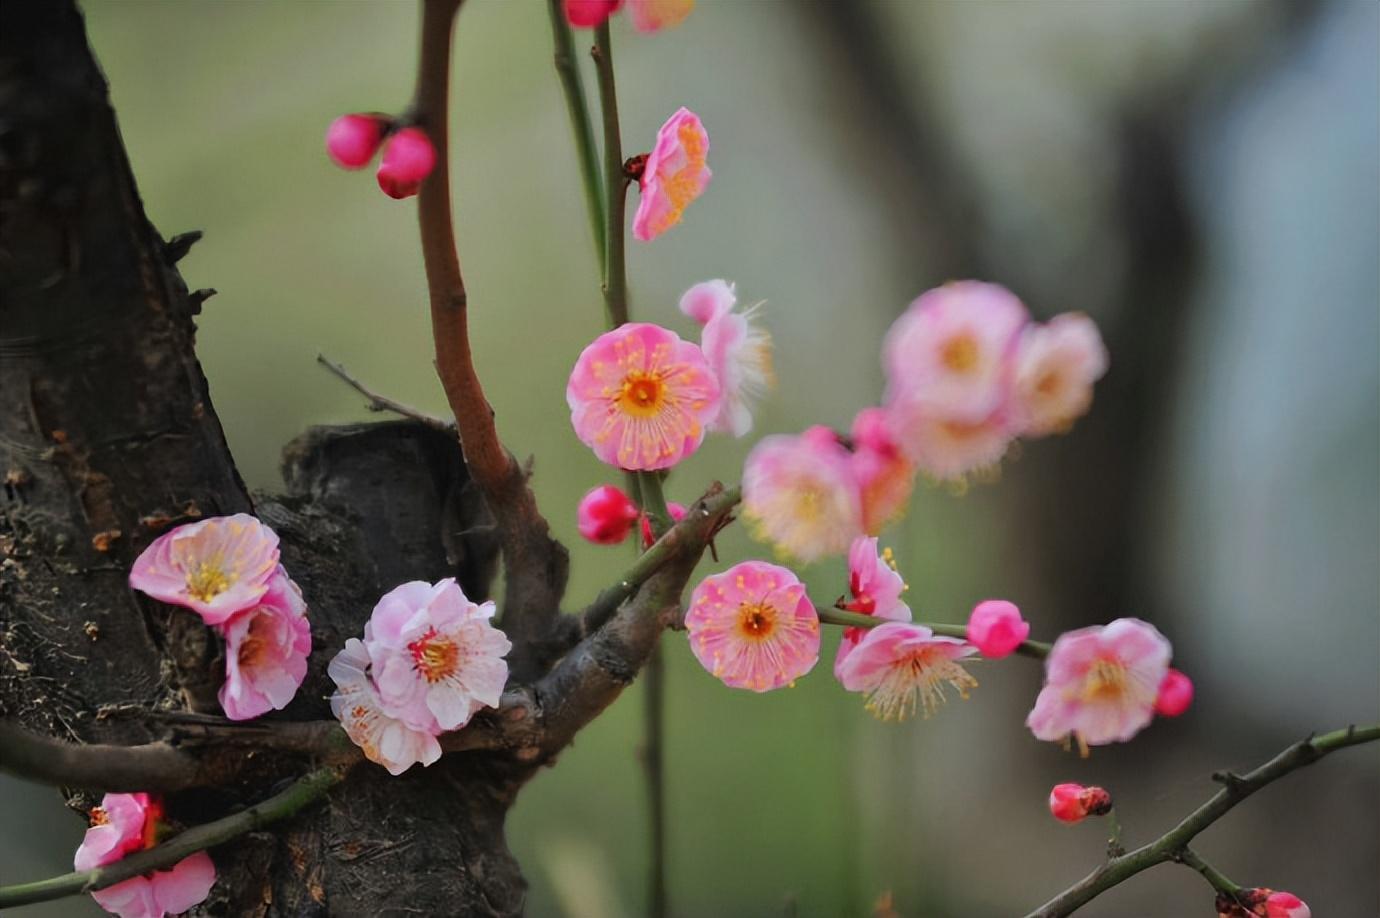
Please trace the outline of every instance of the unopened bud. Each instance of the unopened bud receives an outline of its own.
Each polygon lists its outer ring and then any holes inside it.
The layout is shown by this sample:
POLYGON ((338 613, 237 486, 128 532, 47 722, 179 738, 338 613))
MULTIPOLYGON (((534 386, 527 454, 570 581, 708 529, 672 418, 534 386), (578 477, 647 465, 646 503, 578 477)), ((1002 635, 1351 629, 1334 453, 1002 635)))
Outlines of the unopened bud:
POLYGON ((436 152, 426 133, 419 128, 409 127, 399 131, 386 142, 377 176, 380 188, 392 198, 401 199, 415 195, 425 179, 435 167, 436 152))
POLYGON ((638 509, 629 497, 617 487, 605 484, 590 490, 581 500, 577 509, 577 528, 582 537, 595 544, 612 545, 621 543, 627 538, 638 515, 638 509))
POLYGON ((1161 682, 1155 702, 1156 714, 1167 717, 1176 717, 1184 713, 1191 705, 1194 695, 1194 686, 1191 679, 1179 670, 1170 668, 1161 682))
POLYGON ((1030 625, 1023 619, 1017 606, 1006 600, 988 600, 978 604, 972 611, 967 627, 967 638, 985 658, 998 659, 1008 656, 1020 646, 1029 635, 1030 625))
POLYGON ((1049 807, 1053 816, 1063 822, 1070 824, 1080 822, 1089 815, 1096 816, 1106 815, 1112 808, 1111 796, 1105 789, 1095 786, 1085 786, 1074 783, 1057 784, 1052 790, 1049 799, 1049 807))
POLYGON ((326 147, 329 157, 340 167, 351 170, 363 168, 375 156, 382 140, 386 125, 381 117, 365 114, 347 114, 334 120, 329 127, 326 137, 326 147))

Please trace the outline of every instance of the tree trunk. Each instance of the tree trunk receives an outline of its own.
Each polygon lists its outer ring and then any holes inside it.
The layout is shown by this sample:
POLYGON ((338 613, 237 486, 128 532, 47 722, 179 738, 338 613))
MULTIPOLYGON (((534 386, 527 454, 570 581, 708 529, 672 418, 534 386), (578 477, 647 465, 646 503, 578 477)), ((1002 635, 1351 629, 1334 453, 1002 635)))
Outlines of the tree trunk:
MULTIPOLYGON (((11 0, 0 37, 0 467, 5 482, 0 537, 0 717, 73 741, 135 743, 155 738, 151 721, 129 712, 163 710, 215 711, 224 648, 197 616, 147 600, 127 587, 126 575, 137 554, 168 526, 207 516, 252 510, 279 532, 285 564, 309 601, 314 648, 307 681, 287 710, 268 719, 328 719, 326 663, 347 637, 359 634, 378 595, 405 580, 457 576, 471 598, 486 596, 498 556, 486 510, 470 489, 456 439, 409 421, 313 430, 289 446, 285 468, 289 494, 252 501, 237 473, 194 351, 194 318, 209 292, 189 293, 174 264, 195 237, 163 241, 144 214, 99 69, 72 0, 11 0)), ((271 834, 252 835, 212 851, 221 878, 200 913, 224 915, 507 915, 522 912, 526 885, 504 839, 504 814, 535 766, 507 753, 469 751, 395 778, 367 762, 354 769, 328 800, 271 834)), ((204 821, 266 796, 306 765, 266 752, 228 786, 183 792, 169 799, 169 815, 188 823, 204 821)), ((75 791, 68 801, 83 811, 95 801, 75 791)))

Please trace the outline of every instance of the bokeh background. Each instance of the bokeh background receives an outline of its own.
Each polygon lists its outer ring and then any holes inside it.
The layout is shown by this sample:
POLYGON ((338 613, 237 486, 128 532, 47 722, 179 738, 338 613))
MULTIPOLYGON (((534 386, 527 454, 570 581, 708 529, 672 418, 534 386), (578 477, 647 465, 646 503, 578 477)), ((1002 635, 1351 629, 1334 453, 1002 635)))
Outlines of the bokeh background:
MULTIPOLYGON (((1092 413, 1070 436, 1027 444, 996 480, 969 489, 921 488, 906 520, 889 534, 921 619, 962 621, 975 601, 996 595, 1018 601, 1041 635, 1132 614, 1157 623, 1200 689, 1192 712, 1085 760, 1031 738, 1021 725, 1041 678, 1024 659, 978 666, 981 687, 931 720, 881 725, 830 680, 827 659, 795 689, 761 696, 726 690, 695 665, 681 636, 667 636, 671 903, 678 916, 866 915, 887 893, 902 916, 1021 915, 1090 870, 1104 846, 1101 826, 1061 827, 1046 815, 1045 794, 1060 779, 1110 786, 1131 845, 1157 835, 1212 792, 1211 769, 1251 766, 1307 732, 1376 719, 1380 708, 1380 355, 1379 6, 1372 2, 702 2, 682 28, 648 37, 614 22, 625 152, 647 149, 660 122, 681 104, 700 113, 712 137, 713 184, 680 226, 652 244, 628 243, 634 316, 692 332, 674 305, 691 282, 726 276, 746 300, 766 299, 781 387, 759 416, 760 433, 839 425, 880 397, 879 339, 914 295, 951 277, 977 276, 1010 285, 1039 317, 1081 308, 1102 324, 1113 358, 1092 413)), ((150 217, 164 233, 207 231, 181 266, 190 286, 217 288, 200 321, 199 350, 241 471, 255 488, 278 488, 278 449, 309 424, 366 419, 360 399, 313 363, 322 351, 386 394, 440 413, 412 205, 383 198, 369 173, 345 174, 326 163, 321 134, 339 112, 403 107, 410 91, 418 10, 410 2, 87 2, 83 4, 150 217)), ((598 281, 542 2, 471 0, 460 16, 455 70, 453 176, 478 365, 507 443, 536 457, 535 490, 574 558, 569 603, 577 607, 630 560, 626 551, 587 546, 574 535, 575 500, 609 475, 572 436, 562 395, 569 366, 603 323, 598 281)), ((644 910, 645 796, 637 757, 642 697, 634 688, 522 794, 509 833, 531 881, 531 915, 636 916, 644 910)), ((1348 751, 1265 792, 1206 833, 1197 847, 1237 881, 1295 890, 1324 918, 1380 912, 1380 749, 1348 751)), ((68 870, 81 828, 50 791, 3 780, 0 873, 15 881, 68 870)), ((1167 865, 1138 877, 1085 910, 1104 917, 1210 915, 1210 891, 1192 872, 1167 865)), ((711 440, 670 482, 670 497, 688 500, 712 479, 736 480, 749 441, 711 440)), ((837 560, 806 571, 814 595, 833 598, 845 583, 837 560)), ((765 551, 734 531, 720 539, 721 566, 765 551)), ((15 914, 93 915, 91 903, 71 900, 15 914)))

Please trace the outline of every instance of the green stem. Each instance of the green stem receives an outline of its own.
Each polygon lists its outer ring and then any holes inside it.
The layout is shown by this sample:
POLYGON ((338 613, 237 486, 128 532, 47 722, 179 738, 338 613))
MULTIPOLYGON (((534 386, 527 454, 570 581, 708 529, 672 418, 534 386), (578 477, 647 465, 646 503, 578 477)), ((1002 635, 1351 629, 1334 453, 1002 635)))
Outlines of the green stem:
POLYGON ((1214 867, 1205 861, 1189 847, 1185 846, 1179 854, 1177 860, 1182 863, 1200 873, 1216 891, 1226 894, 1236 898, 1243 888, 1231 880, 1214 867))
MULTIPOLYGON (((871 628, 887 623, 889 619, 839 609, 827 606, 817 606, 817 613, 821 622, 849 627, 871 628)), ((956 638, 966 640, 966 627, 961 625, 924 622, 916 623, 928 628, 936 635, 956 638)), ((1041 642, 1027 640, 1017 647, 1015 653, 1036 659, 1043 659, 1048 655, 1051 645, 1041 642)))
POLYGON ((154 847, 92 870, 72 873, 40 881, 0 887, 0 909, 71 896, 102 889, 154 870, 169 868, 189 855, 226 842, 296 813, 322 796, 341 779, 341 773, 332 767, 308 773, 282 792, 241 812, 190 829, 154 847))
POLYGON ((548 0, 548 5, 554 44, 554 62, 562 87, 579 161, 583 189, 597 255, 602 266, 604 262, 606 243, 601 176, 596 150, 592 123, 574 49, 572 33, 563 13, 561 0, 548 0))
POLYGON ((639 483, 640 505, 649 518, 654 539, 659 539, 670 527, 672 522, 663 492, 660 473, 653 471, 635 473, 639 483))
POLYGON ((624 253, 624 214, 627 184, 623 161, 616 89, 608 21, 597 27, 593 52, 599 89, 604 146, 605 220, 605 238, 603 288, 609 324, 616 327, 628 321, 627 287, 624 253))

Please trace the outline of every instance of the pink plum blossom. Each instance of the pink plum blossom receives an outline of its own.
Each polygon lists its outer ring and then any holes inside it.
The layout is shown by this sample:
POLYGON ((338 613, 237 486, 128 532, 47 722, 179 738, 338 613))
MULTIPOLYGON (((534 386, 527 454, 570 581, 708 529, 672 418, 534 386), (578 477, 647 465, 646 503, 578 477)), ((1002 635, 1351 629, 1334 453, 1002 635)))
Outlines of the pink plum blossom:
POLYGON ((612 485, 605 484, 590 490, 581 500, 577 509, 577 529, 582 537, 595 544, 610 545, 620 544, 626 539, 639 515, 639 510, 632 500, 620 489, 612 485))
POLYGON ((415 195, 423 182, 436 166, 436 151, 425 131, 417 127, 408 127, 398 131, 386 141, 377 175, 378 184, 387 195, 397 200, 415 195))
POLYGON ((600 336, 581 353, 569 379, 566 395, 576 435, 604 462, 626 469, 647 470, 670 468, 694 452, 703 441, 707 424, 718 415, 721 400, 719 385, 700 348, 657 325, 630 322, 600 336))
POLYGON ((768 332, 751 321, 757 307, 752 307, 740 313, 732 312, 736 301, 733 285, 719 279, 696 284, 681 297, 680 309, 703 326, 701 348, 720 385, 722 396, 720 412, 707 424, 710 430, 726 432, 740 438, 750 430, 753 422, 752 408, 774 383, 772 367, 772 341, 768 332))
MULTIPOLYGON (((640 533, 642 537, 644 549, 655 543, 656 539, 652 530, 650 519, 644 513, 640 521, 640 533)), ((688 509, 684 505, 670 500, 667 504, 667 512, 672 522, 678 522, 683 519, 688 509)))
POLYGON ((1074 783, 1057 784, 1052 790, 1049 799, 1049 810, 1056 819, 1069 824, 1078 823, 1089 815, 1100 816, 1110 812, 1112 808, 1111 797, 1105 789, 1095 786, 1085 786, 1074 783))
POLYGON ((355 170, 367 165, 379 149, 386 126, 384 120, 377 116, 368 114, 348 114, 335 119, 329 127, 326 137, 326 146, 328 154, 335 163, 345 169, 355 170))
POLYGON ((1029 636, 1030 626, 1022 617, 1018 607, 1009 601, 1001 600, 986 600, 974 607, 967 625, 967 638, 985 658, 1000 659, 1012 654, 1029 636))
POLYGON ((237 614, 220 626, 226 641, 226 677, 219 693, 220 703, 228 718, 234 720, 251 719, 269 711, 282 709, 290 702, 305 677, 311 646, 310 627, 306 617, 307 607, 297 586, 280 566, 270 582, 268 590, 256 605, 237 614))
POLYGON ((386 712, 370 674, 371 661, 366 647, 358 638, 350 638, 328 665, 328 673, 338 688, 330 700, 334 716, 340 720, 347 734, 369 760, 383 766, 394 776, 401 774, 414 764, 430 765, 440 758, 441 749, 434 733, 411 728, 401 720, 386 712))
POLYGON ((677 25, 687 17, 693 8, 695 0, 627 0, 628 14, 635 29, 644 33, 657 31, 677 25))
POLYGON ((958 662, 973 654, 975 649, 959 639, 934 635, 930 627, 894 620, 872 628, 838 666, 837 678, 846 690, 867 693, 867 709, 883 720, 905 720, 920 706, 926 719, 945 701, 946 683, 966 699, 970 690, 978 683, 958 662))
POLYGON ((712 174, 706 163, 709 146, 709 138, 698 116, 682 107, 668 119, 658 131, 656 143, 647 158, 640 180, 640 199, 633 223, 633 236, 642 241, 650 241, 678 223, 686 207, 706 189, 712 174))
MULTIPOLYGON (((161 918, 165 915, 185 912, 206 899, 215 880, 215 866, 207 853, 203 851, 187 856, 168 870, 156 870, 90 893, 103 909, 124 918, 161 918)), ((87 871, 119 860, 130 854, 152 847, 157 841, 163 810, 161 802, 147 794, 105 794, 101 804, 91 812, 91 824, 74 856, 74 868, 79 871, 87 871)))
POLYGON ((129 578, 130 586, 162 602, 185 606, 199 613, 207 624, 219 625, 238 612, 255 605, 267 591, 279 564, 278 535, 250 514, 236 514, 179 526, 155 540, 136 559, 129 578))
POLYGON ((1064 313, 1044 325, 1029 325, 1022 332, 1016 353, 1012 411, 1014 424, 1022 435, 1039 436, 1067 431, 1076 419, 1088 411, 1093 397, 1093 385, 1107 371, 1109 359, 1096 325, 1083 313, 1064 313))
POLYGON ((808 673, 818 660, 820 646, 819 619, 803 585, 789 569, 761 561, 745 561, 720 574, 707 577, 692 592, 685 621, 693 654, 703 667, 729 686, 763 692, 781 687, 808 673))
POLYGON ((1172 649, 1168 641, 1151 625, 1137 619, 1123 618, 1104 626, 1093 626, 1065 633, 1056 640, 1046 660, 1045 683, 1026 722, 1038 740, 1057 741, 1073 736, 1082 748, 1127 741, 1152 721, 1158 689, 1167 672, 1172 649))
POLYGON ((1265 918, 1311 918, 1311 910, 1305 902, 1292 893, 1281 891, 1268 891, 1265 901, 1265 918))
POLYGON ((594 28, 600 25, 622 6, 623 0, 563 0, 563 10, 569 24, 575 28, 594 28))
POLYGON ((903 515, 914 487, 915 467, 901 452, 890 431, 890 423, 884 408, 872 407, 860 411, 854 420, 851 435, 853 449, 850 465, 860 493, 863 530, 873 536, 903 515))
POLYGON ((435 584, 415 580, 401 585, 381 597, 364 629, 364 643, 373 666, 372 676, 386 710, 412 728, 433 733, 459 729, 480 709, 498 706, 509 672, 504 656, 512 647, 504 633, 489 623, 496 610, 492 600, 479 605, 468 600, 454 578, 446 578, 435 584))
POLYGON ((744 513, 757 538, 774 543, 779 553, 807 563, 829 555, 843 553, 862 531, 862 512, 858 490, 850 465, 850 455, 830 429, 816 426, 799 435, 772 435, 759 441, 746 459, 742 480, 744 513))
MULTIPOLYGON (((877 538, 861 536, 853 541, 848 554, 850 599, 846 602, 841 599, 838 606, 845 610, 890 620, 907 622, 911 620, 911 609, 899 599, 907 587, 896 569, 892 551, 889 547, 878 554, 877 538)), ((868 628, 848 627, 844 629, 834 664, 835 678, 841 678, 841 668, 844 661, 868 633, 868 628)))
POLYGON ((1161 716, 1176 717, 1187 711, 1191 704, 1194 696, 1194 686, 1192 680, 1184 673, 1171 667, 1165 675, 1159 687, 1155 702, 1155 712, 1161 716))

